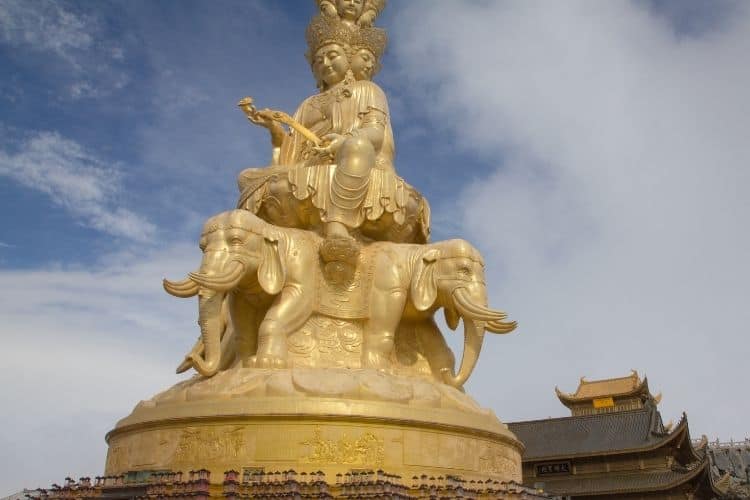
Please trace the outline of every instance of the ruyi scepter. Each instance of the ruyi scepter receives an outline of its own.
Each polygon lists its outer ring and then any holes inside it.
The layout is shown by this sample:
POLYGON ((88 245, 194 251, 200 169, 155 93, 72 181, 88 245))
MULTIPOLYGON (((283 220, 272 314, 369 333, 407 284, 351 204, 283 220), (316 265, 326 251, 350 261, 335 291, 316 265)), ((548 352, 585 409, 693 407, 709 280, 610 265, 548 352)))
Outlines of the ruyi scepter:
POLYGON ((285 136, 290 134, 292 129, 296 130, 304 137, 310 141, 317 147, 324 147, 328 141, 320 138, 313 132, 285 112, 266 108, 259 110, 255 107, 253 97, 244 97, 237 104, 251 122, 269 129, 273 150, 272 165, 278 165, 281 144, 285 136), (281 124, 286 125, 290 128, 289 132, 285 131, 281 124))

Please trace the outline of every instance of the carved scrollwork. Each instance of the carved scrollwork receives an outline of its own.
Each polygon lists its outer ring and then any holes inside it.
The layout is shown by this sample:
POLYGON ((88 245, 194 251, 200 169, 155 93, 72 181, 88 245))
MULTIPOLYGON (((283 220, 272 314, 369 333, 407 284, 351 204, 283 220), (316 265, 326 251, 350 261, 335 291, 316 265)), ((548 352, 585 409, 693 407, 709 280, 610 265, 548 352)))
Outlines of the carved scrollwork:
POLYGON ((384 440, 371 432, 366 432, 356 439, 343 434, 338 440, 324 439, 320 428, 316 428, 313 433, 313 437, 299 444, 309 447, 310 451, 305 460, 310 463, 335 463, 339 464, 377 466, 382 465, 385 459, 384 440))
POLYGON ((241 427, 194 428, 189 426, 182 433, 174 453, 173 461, 177 463, 189 463, 197 460, 204 461, 239 458, 244 446, 244 438, 241 427))

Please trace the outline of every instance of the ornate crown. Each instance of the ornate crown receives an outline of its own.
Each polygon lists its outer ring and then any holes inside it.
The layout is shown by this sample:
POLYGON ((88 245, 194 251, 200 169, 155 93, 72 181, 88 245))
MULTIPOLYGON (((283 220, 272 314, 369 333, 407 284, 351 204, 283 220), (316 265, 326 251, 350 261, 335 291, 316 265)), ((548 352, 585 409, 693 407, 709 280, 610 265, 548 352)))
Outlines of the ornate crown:
POLYGON ((384 52, 387 42, 387 35, 383 29, 371 27, 366 28, 356 27, 350 28, 338 19, 330 16, 318 15, 312 19, 306 30, 306 38, 309 49, 308 58, 309 60, 319 48, 329 43, 336 43, 351 47, 364 48, 369 50, 379 59, 384 52))
POLYGON ((354 32, 352 39, 351 46, 359 48, 365 48, 371 51, 379 61, 385 51, 387 43, 387 35, 384 29, 373 27, 361 27, 354 32))
POLYGON ((308 26, 306 32, 306 39, 309 49, 310 55, 314 54, 318 49, 328 43, 336 43, 351 46, 351 40, 353 36, 353 30, 349 28, 337 19, 328 16, 316 15, 312 20, 308 26))

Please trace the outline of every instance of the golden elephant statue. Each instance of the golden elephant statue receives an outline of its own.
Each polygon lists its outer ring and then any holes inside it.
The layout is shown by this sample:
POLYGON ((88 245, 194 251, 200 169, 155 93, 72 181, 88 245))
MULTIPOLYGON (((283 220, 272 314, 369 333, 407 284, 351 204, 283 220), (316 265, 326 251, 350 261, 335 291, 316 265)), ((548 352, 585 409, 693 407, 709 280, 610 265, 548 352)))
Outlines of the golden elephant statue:
POLYGON ((359 319, 363 325, 361 367, 387 370, 391 367, 395 335, 408 330, 418 336, 431 371, 438 380, 460 388, 468 378, 477 362, 485 331, 507 333, 515 329, 515 322, 504 322, 506 314, 488 308, 483 259, 477 250, 464 240, 449 240, 425 245, 375 242, 365 245, 356 268, 366 276, 355 287, 340 287, 344 294, 351 294, 351 301, 362 305, 357 315, 338 313, 326 305, 324 293, 332 278, 331 269, 319 257, 319 246, 324 239, 311 231, 279 227, 269 224, 247 210, 234 210, 216 215, 206 222, 200 240, 203 257, 199 270, 180 282, 163 281, 166 292, 179 297, 199 296, 199 319, 201 338, 177 371, 193 367, 204 376, 210 376, 232 363, 261 368, 282 368, 287 366, 287 338, 304 325, 313 313, 328 315, 336 319, 359 319), (449 327, 454 330, 462 318, 464 325, 464 351, 459 368, 455 373, 454 358, 433 318, 435 311, 443 309, 449 327), (224 305, 234 327, 234 345, 222 347, 222 335, 226 322, 224 305))

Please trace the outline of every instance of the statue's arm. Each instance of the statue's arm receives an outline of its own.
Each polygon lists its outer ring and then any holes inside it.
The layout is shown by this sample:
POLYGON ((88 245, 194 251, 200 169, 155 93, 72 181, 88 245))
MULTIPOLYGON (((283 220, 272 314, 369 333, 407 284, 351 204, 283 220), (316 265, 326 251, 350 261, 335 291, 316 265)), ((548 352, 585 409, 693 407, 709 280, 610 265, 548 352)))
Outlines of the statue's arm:
POLYGON ((377 152, 381 149, 385 136, 385 132, 389 119, 389 115, 387 99, 385 94, 379 86, 371 82, 361 82, 364 99, 359 111, 359 127, 352 131, 349 135, 368 139, 372 144, 377 152))
POLYGON ((380 109, 371 106, 366 112, 361 114, 361 123, 360 127, 347 134, 353 137, 359 137, 367 139, 373 146, 376 151, 380 150, 384 141, 386 125, 388 120, 388 116, 386 112, 380 109))

